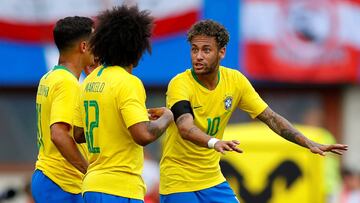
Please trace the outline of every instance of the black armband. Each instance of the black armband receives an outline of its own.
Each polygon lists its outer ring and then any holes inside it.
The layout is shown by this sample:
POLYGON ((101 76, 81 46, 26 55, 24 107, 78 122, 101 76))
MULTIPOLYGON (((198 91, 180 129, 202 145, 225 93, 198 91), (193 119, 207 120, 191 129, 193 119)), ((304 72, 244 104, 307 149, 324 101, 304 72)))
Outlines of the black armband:
POLYGON ((190 113, 193 117, 194 118, 195 118, 194 115, 193 110, 192 110, 190 102, 185 100, 183 100, 174 104, 171 108, 171 110, 174 116, 174 120, 176 123, 177 118, 178 118, 182 115, 186 113, 190 113))

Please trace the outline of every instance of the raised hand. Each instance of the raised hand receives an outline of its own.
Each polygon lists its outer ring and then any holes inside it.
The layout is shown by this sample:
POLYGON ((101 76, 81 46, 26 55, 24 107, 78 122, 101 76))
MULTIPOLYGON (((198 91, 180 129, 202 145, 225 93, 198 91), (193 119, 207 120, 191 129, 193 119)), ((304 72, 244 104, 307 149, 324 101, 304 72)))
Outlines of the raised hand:
POLYGON ((240 153, 244 152, 243 151, 237 147, 240 143, 240 142, 236 140, 228 141, 223 141, 219 140, 221 141, 216 142, 214 146, 214 149, 219 152, 223 154, 225 154, 226 151, 234 151, 240 153))
POLYGON ((337 144, 325 145, 318 144, 314 145, 309 147, 309 148, 312 153, 319 154, 323 156, 325 155, 325 152, 331 152, 336 154, 341 155, 348 149, 348 145, 341 144, 337 144))

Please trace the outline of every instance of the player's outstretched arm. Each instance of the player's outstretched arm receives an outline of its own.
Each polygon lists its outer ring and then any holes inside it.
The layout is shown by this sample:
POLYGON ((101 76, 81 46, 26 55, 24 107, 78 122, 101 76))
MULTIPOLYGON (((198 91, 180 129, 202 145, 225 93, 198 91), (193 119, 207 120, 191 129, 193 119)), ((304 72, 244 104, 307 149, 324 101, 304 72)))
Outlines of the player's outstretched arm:
POLYGON ((145 146, 150 143, 154 141, 162 135, 165 131, 173 119, 173 115, 171 111, 167 108, 163 107, 159 108, 153 108, 148 110, 150 121, 137 123, 133 125, 128 128, 133 138, 136 143, 142 146, 145 146))
POLYGON ((71 136, 70 133, 70 125, 63 123, 59 122, 61 123, 54 123, 51 127, 51 139, 52 141, 55 145, 64 158, 68 161, 81 172, 85 174, 87 170, 88 164, 88 163, 82 155, 78 149, 74 140, 71 136))
POLYGON ((228 141, 223 141, 213 138, 202 131, 194 124, 194 120, 192 114, 188 113, 185 113, 177 118, 176 122, 179 132, 183 139, 188 140, 192 142, 197 145, 208 148, 213 148, 217 151, 224 154, 226 150, 227 151, 235 151, 240 153, 243 151, 236 147, 240 144, 240 142, 236 140, 228 141))
POLYGON ((346 151, 349 146, 341 144, 336 144, 326 145, 320 144, 306 138, 303 134, 293 127, 291 123, 281 116, 268 107, 261 113, 256 117, 270 127, 273 131, 289 141, 304 147, 310 149, 311 152, 316 154, 325 155, 325 152, 331 152, 337 154, 342 155, 344 151, 346 151))

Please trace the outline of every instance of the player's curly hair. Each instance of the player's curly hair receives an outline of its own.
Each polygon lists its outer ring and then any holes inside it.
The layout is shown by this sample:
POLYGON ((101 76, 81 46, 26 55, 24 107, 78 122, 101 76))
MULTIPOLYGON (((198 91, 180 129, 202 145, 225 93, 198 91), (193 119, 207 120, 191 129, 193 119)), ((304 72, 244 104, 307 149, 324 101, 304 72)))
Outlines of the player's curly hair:
POLYGON ((140 11, 137 6, 130 6, 122 5, 103 12, 98 16, 98 23, 94 33, 90 41, 90 46, 94 56, 99 58, 100 63, 110 65, 116 65, 124 67, 131 65, 135 67, 143 54, 146 50, 151 54, 151 45, 150 38, 152 33, 153 23, 153 18, 147 10, 140 11))
POLYGON ((73 46, 75 42, 81 39, 85 39, 87 40, 90 36, 92 32, 92 30, 94 26, 94 22, 91 18, 78 16, 74 16, 72 17, 66 17, 57 21, 53 30, 53 35, 55 43, 60 52, 64 51, 69 48, 73 46))
POLYGON ((193 37, 198 36, 204 36, 215 37, 216 43, 217 41, 218 48, 222 48, 226 46, 229 41, 230 36, 228 32, 225 28, 225 27, 218 23, 212 20, 203 20, 194 24, 190 29, 187 34, 187 39, 191 44, 193 37))

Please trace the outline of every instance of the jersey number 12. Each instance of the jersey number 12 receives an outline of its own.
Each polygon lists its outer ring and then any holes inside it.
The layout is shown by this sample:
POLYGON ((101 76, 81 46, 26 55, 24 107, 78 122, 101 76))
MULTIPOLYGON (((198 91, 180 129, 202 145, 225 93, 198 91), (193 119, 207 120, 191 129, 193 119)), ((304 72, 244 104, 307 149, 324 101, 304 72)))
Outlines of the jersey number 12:
POLYGON ((85 113, 85 121, 86 127, 85 136, 89 152, 92 153, 100 153, 100 148, 94 146, 94 139, 93 132, 94 128, 97 128, 99 124, 99 107, 97 101, 93 100, 88 100, 90 101, 84 101, 85 113), (90 109, 93 109, 95 114, 95 120, 90 122, 89 119, 89 113, 90 109))

